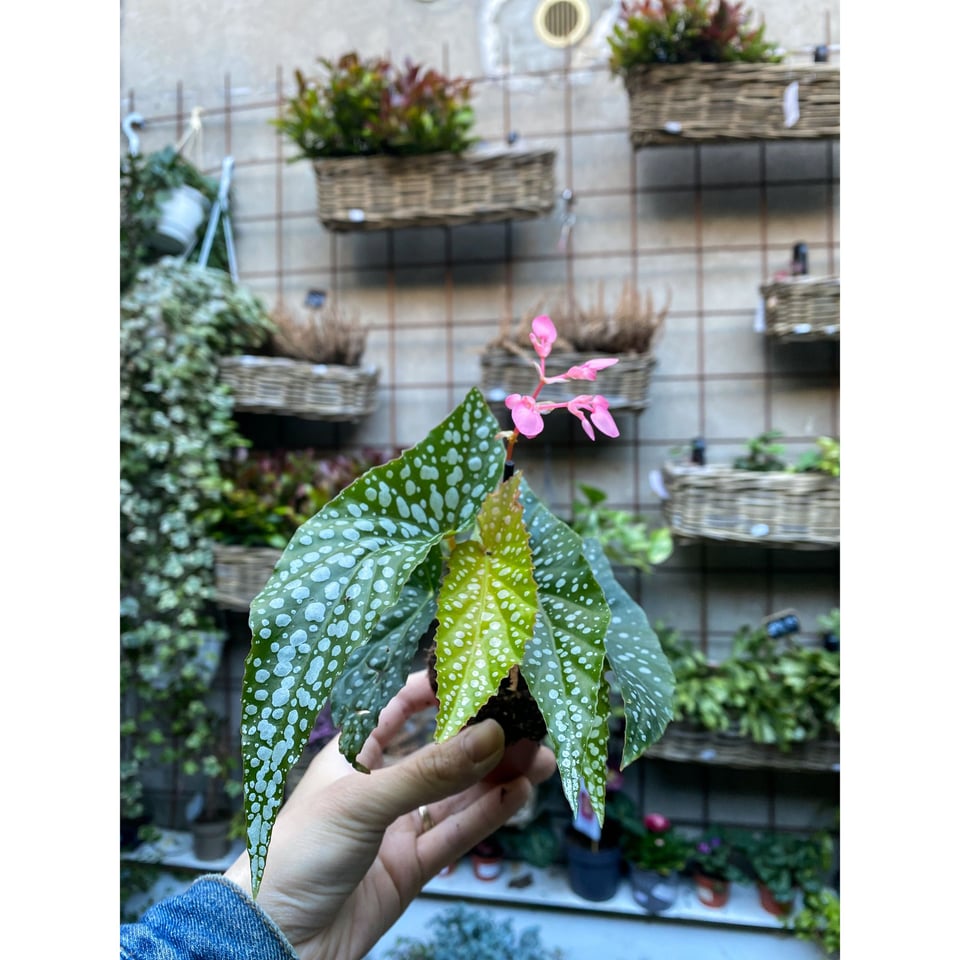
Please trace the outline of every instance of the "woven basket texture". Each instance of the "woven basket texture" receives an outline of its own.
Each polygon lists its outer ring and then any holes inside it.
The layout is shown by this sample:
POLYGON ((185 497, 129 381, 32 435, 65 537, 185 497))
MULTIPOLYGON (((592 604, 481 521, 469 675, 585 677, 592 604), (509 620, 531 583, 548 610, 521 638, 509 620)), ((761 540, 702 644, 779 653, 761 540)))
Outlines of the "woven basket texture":
POLYGON ((550 148, 525 151, 496 151, 458 155, 443 153, 411 157, 378 156, 339 158, 319 158, 314 160, 319 222, 332 231, 365 231, 389 228, 452 225, 526 219, 551 213, 556 197, 554 165, 556 152, 550 148))
POLYGON ((718 142, 763 140, 840 138, 840 68, 822 63, 802 64, 691 63, 687 64, 645 65, 632 68, 626 75, 631 143, 636 147, 693 142, 718 142), (789 128, 784 123, 784 93, 794 80, 799 88, 799 120, 789 128))
POLYGON ((839 737, 805 741, 793 744, 787 752, 772 744, 760 744, 741 736, 704 730, 684 723, 671 723, 660 740, 644 752, 644 757, 679 762, 695 762, 735 768, 764 768, 811 772, 839 770, 840 746, 839 737))
MULTIPOLYGON (((656 362, 651 353, 619 356, 617 364, 600 371, 595 382, 573 381, 545 386, 538 396, 539 401, 565 402, 580 394, 595 393, 603 395, 609 402, 610 409, 642 411, 649 405, 648 392, 651 372, 656 362)), ((538 376, 532 356, 518 356, 506 350, 496 349, 485 352, 481 357, 481 387, 488 400, 498 402, 511 393, 530 394, 537 383, 538 376)), ((546 371, 548 376, 560 375, 574 365, 581 364, 597 355, 571 352, 553 354, 548 358, 546 371)))
POLYGON ((283 551, 275 548, 214 544, 216 603, 225 609, 247 611, 252 600, 264 587, 283 551))
POLYGON ((329 364, 314 364, 282 357, 243 356, 223 357, 219 366, 221 379, 234 393, 236 409, 240 411, 294 415, 305 419, 328 420, 358 420, 376 410, 379 369, 372 367, 352 367, 329 364))
POLYGON ((661 473, 670 498, 663 502, 663 516, 677 539, 706 539, 768 545, 796 549, 819 549, 839 547, 840 479, 816 473, 765 472, 735 469, 728 466, 699 466, 665 463, 661 473))
POLYGON ((800 276, 781 281, 769 283, 760 288, 764 301, 765 332, 767 336, 785 340, 839 339, 840 329, 840 277, 816 277, 800 276))

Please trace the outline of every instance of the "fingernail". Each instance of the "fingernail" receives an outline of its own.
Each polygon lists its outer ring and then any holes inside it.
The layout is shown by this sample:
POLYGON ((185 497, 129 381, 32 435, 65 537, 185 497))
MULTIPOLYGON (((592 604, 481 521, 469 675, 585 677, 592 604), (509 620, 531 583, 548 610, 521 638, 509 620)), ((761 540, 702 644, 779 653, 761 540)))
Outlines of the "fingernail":
POLYGON ((504 734, 502 728, 495 720, 488 719, 476 724, 469 726, 462 732, 463 742, 463 749, 474 763, 480 763, 503 751, 504 745, 504 734))

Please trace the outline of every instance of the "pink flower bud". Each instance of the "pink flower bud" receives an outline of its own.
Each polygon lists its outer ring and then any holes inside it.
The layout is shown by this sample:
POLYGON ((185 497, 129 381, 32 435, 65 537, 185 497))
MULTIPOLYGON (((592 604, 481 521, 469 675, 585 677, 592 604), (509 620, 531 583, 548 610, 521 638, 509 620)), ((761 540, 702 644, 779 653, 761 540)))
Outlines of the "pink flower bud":
POLYGON ((537 355, 544 360, 550 353, 557 336, 556 328, 549 316, 541 315, 532 320, 532 331, 529 336, 537 355))
POLYGON ((644 826, 650 831, 654 833, 663 833, 670 829, 671 824, 668 818, 661 814, 656 812, 645 815, 644 820, 644 826))
POLYGON ((564 374, 562 379, 569 380, 582 380, 595 381, 597 372, 615 364, 618 362, 618 358, 598 358, 589 360, 582 364, 571 366, 568 371, 564 374))

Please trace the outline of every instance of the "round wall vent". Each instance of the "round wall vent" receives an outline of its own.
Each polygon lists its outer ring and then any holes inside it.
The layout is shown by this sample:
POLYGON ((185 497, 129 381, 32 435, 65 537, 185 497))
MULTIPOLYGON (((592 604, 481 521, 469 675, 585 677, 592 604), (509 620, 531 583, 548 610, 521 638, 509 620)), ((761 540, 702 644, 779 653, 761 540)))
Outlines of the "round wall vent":
POLYGON ((571 46, 583 38, 590 26, 590 12, 585 0, 541 0, 534 14, 534 21, 537 34, 549 46, 560 48, 571 46))

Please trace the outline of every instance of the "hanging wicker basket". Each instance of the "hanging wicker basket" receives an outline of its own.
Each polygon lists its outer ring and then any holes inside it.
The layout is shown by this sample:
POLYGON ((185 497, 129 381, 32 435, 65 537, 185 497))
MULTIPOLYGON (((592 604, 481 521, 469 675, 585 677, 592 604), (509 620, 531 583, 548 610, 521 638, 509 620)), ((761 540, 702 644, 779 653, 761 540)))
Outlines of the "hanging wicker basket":
POLYGON ((508 149, 470 152, 460 155, 443 153, 406 157, 380 156, 314 159, 319 222, 330 231, 360 231, 423 226, 444 226, 535 218, 552 212, 556 197, 554 165, 556 153, 553 149, 516 150, 508 149))
POLYGON ((352 367, 329 364, 315 364, 288 358, 244 355, 222 358, 219 366, 221 378, 233 391, 236 411, 291 415, 306 419, 339 421, 358 420, 373 412, 377 405, 378 368, 367 366, 352 367))
POLYGON ((721 767, 778 769, 808 772, 838 771, 840 762, 840 737, 827 737, 795 743, 786 751, 773 744, 760 744, 742 736, 710 731, 684 723, 670 723, 661 739, 644 751, 645 758, 687 763, 703 763, 721 767))
POLYGON ((839 138, 840 132, 840 67, 822 63, 798 64, 690 63, 646 65, 631 68, 624 79, 629 99, 630 138, 634 147, 698 142, 713 143, 736 141, 839 138), (791 127, 786 125, 785 101, 796 82, 798 115, 791 127))
MULTIPOLYGON (((579 394, 593 392, 601 394, 607 399, 611 410, 628 410, 641 413, 649 404, 648 393, 651 371, 657 362, 651 353, 620 355, 617 364, 605 369, 600 373, 596 382, 572 381, 545 386, 538 396, 539 401, 566 402, 579 394)), ((538 376, 535 364, 528 355, 520 356, 505 349, 488 349, 481 357, 481 385, 486 398, 492 402, 499 402, 512 393, 528 394, 536 385, 538 376)), ((547 376, 560 375, 573 365, 582 364, 594 357, 595 353, 554 353, 547 359, 547 376)))
POLYGON ((669 498, 663 502, 663 514, 676 539, 729 541, 795 549, 821 549, 839 547, 840 479, 819 473, 765 472, 735 469, 728 466, 703 466, 666 463, 661 472, 669 498))
POLYGON ((823 278, 804 276, 798 276, 764 285, 759 289, 763 298, 764 322, 764 332, 768 336, 783 340, 840 339, 840 279, 836 276, 823 278))
POLYGON ((262 590, 272 573, 282 551, 277 548, 214 544, 216 604, 226 609, 247 611, 253 598, 262 590))

